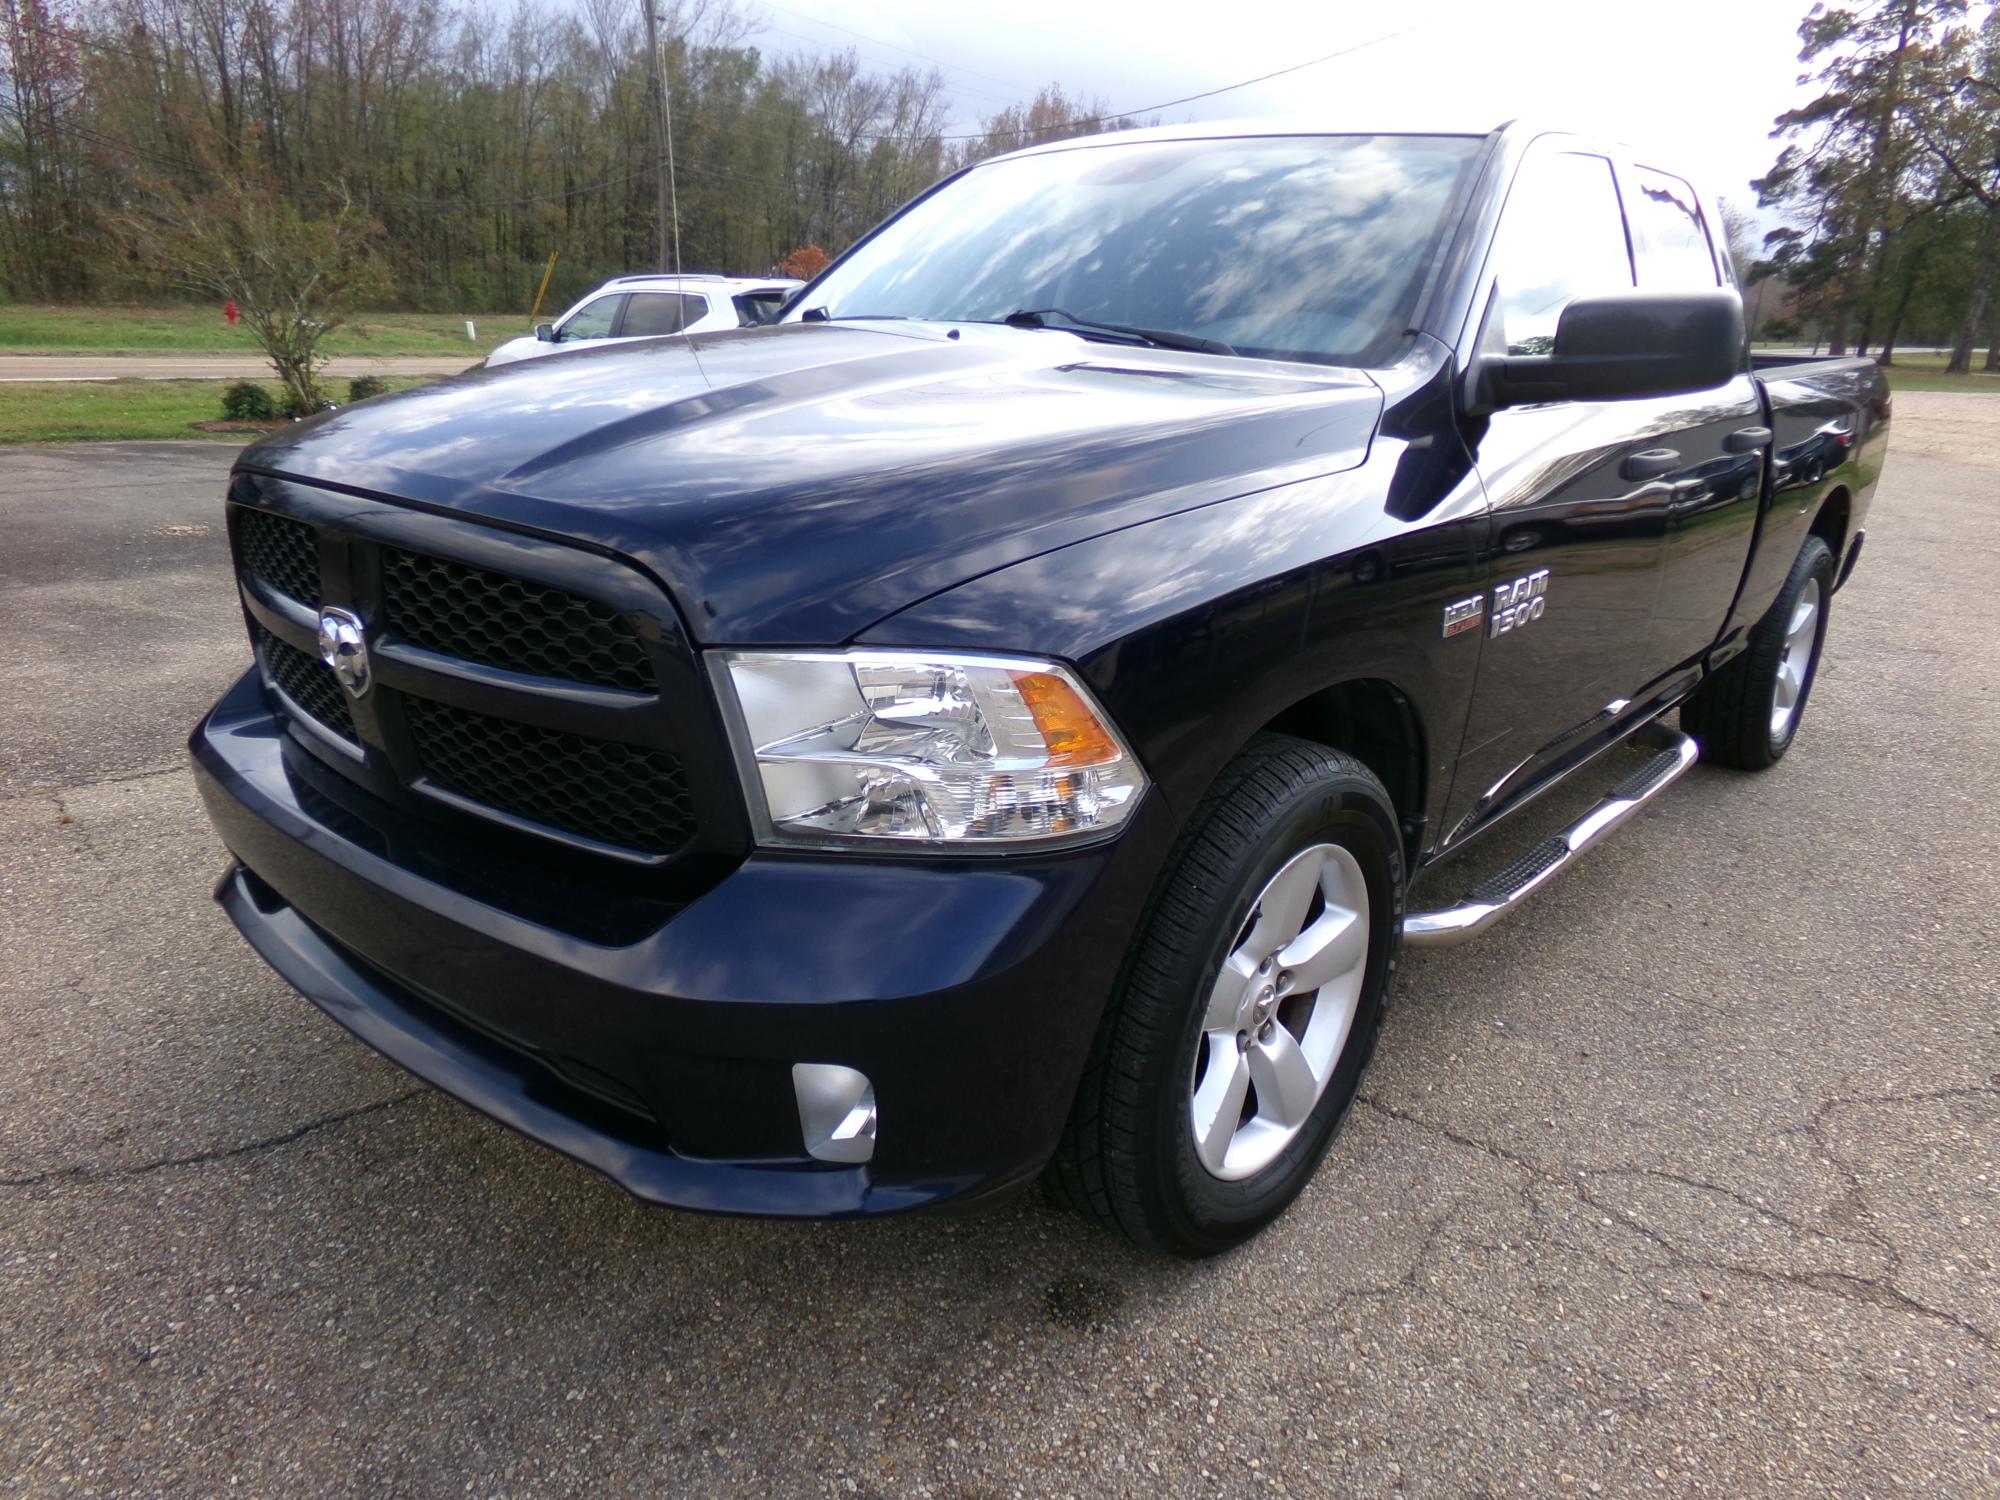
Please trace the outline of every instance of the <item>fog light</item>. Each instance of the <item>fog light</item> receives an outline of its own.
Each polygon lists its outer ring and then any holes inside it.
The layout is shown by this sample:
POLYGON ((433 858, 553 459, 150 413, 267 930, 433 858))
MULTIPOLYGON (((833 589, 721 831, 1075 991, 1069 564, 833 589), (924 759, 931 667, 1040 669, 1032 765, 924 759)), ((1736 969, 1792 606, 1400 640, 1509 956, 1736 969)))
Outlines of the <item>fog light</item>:
POLYGON ((877 1105, 871 1082, 865 1074, 844 1065, 821 1063, 796 1063, 792 1071, 805 1148, 816 1159, 847 1164, 864 1163, 872 1158, 877 1128, 877 1105))

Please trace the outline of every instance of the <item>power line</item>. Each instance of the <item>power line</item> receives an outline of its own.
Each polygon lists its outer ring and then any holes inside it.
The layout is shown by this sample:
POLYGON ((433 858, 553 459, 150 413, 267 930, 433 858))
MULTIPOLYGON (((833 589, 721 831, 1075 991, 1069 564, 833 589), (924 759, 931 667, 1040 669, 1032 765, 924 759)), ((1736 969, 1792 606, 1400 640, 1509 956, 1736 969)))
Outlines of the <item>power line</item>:
MULTIPOLYGON (((1247 88, 1354 54, 1419 30, 1422 22, 1244 80, 1157 103, 1066 122, 1066 128, 1075 129, 1162 111, 1247 88)), ((386 197, 370 194, 355 195, 376 209, 438 209, 472 211, 563 202, 623 185, 642 174, 630 170, 592 183, 551 192, 469 201, 454 197, 386 197)), ((208 169, 70 122, 51 119, 52 127, 98 149, 117 151, 185 173, 203 173, 208 169)), ((863 132, 857 140, 919 144, 1011 138, 1038 133, 1041 127, 1026 127, 962 134, 863 132)), ((750 178, 714 168, 689 167, 697 175, 767 186, 790 186, 781 178, 750 178)), ((339 196, 326 189, 283 188, 285 196, 329 199, 339 196)), ((828 195, 853 204, 863 201, 836 189, 828 195)), ((65 34, 64 39, 97 46, 90 38, 65 34)), ((822 24, 837 30, 852 30, 827 21, 822 24)))
MULTIPOLYGON (((1420 29, 1426 23, 1419 23, 1252 78, 1170 100, 1066 122, 1066 128, 1099 124, 1157 112, 1243 89, 1316 66, 1404 36, 1420 29)), ((1035 134, 1043 127, 1024 126, 1012 129, 959 135, 922 136, 877 135, 865 138, 880 140, 902 140, 975 141, 1035 134)))

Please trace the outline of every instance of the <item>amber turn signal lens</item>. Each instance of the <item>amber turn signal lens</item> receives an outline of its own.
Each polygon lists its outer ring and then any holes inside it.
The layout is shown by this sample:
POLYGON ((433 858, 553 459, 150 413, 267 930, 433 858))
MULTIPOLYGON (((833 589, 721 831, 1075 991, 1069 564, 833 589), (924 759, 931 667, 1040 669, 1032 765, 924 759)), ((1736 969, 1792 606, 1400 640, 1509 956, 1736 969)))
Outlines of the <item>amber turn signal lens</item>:
POLYGON ((1118 760, 1120 751, 1112 736, 1068 683, 1054 674, 1035 672, 1009 673, 1049 750, 1047 763, 1052 767, 1076 767, 1098 765, 1118 760))

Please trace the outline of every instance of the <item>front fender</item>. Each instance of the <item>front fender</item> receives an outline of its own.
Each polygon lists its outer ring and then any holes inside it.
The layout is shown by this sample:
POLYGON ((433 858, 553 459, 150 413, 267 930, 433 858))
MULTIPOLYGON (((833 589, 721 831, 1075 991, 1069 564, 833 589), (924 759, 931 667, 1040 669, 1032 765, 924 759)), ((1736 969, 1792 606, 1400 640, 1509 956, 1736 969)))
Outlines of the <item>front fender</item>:
POLYGON ((1386 512, 1393 457, 1386 453, 1351 471, 1282 486, 1117 531, 1014 564, 922 601, 864 632, 861 643, 1031 653, 1076 665, 1139 754, 1177 820, 1184 820, 1217 773, 1251 736, 1291 706, 1332 685, 1366 679, 1389 683, 1408 700, 1422 727, 1428 757, 1426 810, 1434 823, 1449 787, 1477 664, 1481 632, 1442 637, 1443 607, 1476 591, 1473 567, 1484 507, 1446 503, 1432 509, 1433 521, 1406 524, 1386 512))

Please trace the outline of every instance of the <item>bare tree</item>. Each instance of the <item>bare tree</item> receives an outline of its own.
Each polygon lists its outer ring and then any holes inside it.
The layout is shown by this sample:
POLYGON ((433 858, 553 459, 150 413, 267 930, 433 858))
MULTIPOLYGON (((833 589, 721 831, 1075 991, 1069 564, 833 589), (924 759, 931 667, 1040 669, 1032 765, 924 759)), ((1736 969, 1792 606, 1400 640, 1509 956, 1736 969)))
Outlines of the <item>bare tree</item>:
POLYGON ((1727 250, 1739 282, 1748 283, 1758 258, 1757 251, 1758 240, 1753 216, 1728 198, 1718 201, 1727 250))
POLYGON ((77 31, 44 0, 0 0, 0 204, 14 294, 50 296, 74 293, 78 286, 76 250, 81 228, 77 207, 78 110, 84 91, 77 31))
POLYGON ((303 416, 326 404, 320 381, 325 337, 363 307, 379 302, 391 290, 375 251, 381 230, 343 188, 326 189, 311 209, 266 183, 247 176, 214 172, 209 185, 192 190, 172 182, 147 181, 139 203, 117 222, 135 254, 155 272, 219 301, 233 301, 285 387, 290 411, 303 416))

